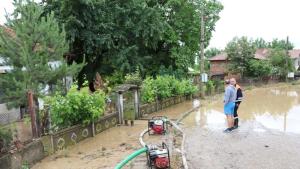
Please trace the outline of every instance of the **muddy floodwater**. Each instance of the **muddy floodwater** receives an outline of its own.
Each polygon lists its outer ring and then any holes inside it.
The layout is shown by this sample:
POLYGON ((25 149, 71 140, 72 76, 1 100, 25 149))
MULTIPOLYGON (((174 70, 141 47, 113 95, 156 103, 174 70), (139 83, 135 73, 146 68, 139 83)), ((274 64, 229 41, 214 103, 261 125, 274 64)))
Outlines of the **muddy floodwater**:
POLYGON ((196 169, 204 168, 207 169, 291 169, 300 169, 300 86, 291 86, 267 88, 258 88, 244 92, 244 99, 239 110, 240 128, 230 133, 222 133, 226 127, 225 118, 223 111, 222 96, 208 104, 203 106, 198 110, 192 113, 183 120, 183 125, 187 133, 186 148, 188 161, 191 168, 196 169))

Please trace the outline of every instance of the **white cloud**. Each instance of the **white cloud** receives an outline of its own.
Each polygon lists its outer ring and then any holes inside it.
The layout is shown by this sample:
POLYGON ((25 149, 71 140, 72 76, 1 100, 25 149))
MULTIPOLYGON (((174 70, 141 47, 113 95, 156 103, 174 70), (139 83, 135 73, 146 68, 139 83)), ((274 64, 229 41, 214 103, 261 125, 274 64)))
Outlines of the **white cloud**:
POLYGON ((247 36, 253 38, 261 37, 269 41, 275 38, 285 39, 287 35, 290 37, 290 41, 295 44, 296 48, 300 48, 300 24, 299 20, 300 12, 299 8, 300 6, 300 0, 221 0, 224 6, 224 9, 221 13, 221 19, 217 22, 216 26, 216 30, 213 34, 213 37, 209 45, 212 47, 224 48, 231 39, 236 36, 247 36))

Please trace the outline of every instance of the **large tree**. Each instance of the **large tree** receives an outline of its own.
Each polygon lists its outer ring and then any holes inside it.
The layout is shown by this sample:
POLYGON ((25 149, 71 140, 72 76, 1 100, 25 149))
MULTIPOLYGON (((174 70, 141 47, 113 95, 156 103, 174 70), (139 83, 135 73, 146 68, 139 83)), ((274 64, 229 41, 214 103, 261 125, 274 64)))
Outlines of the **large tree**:
POLYGON ((294 71, 294 68, 293 63, 291 59, 287 54, 286 51, 279 48, 275 48, 277 49, 273 49, 270 54, 270 62, 272 66, 272 70, 274 75, 280 76, 282 78, 286 78, 288 73, 294 71))
POLYGON ((135 70, 138 65, 142 69, 145 62, 153 59, 149 50, 154 53, 158 53, 157 48, 163 44, 159 41, 163 38, 163 34, 168 29, 168 25, 163 21, 160 8, 155 3, 151 6, 147 4, 147 1, 141 0, 136 0, 122 1, 118 0, 114 1, 86 0, 49 0, 45 2, 46 4, 46 13, 54 11, 58 19, 65 29, 67 33, 67 39, 70 41, 69 60, 79 63, 85 59, 87 64, 80 73, 78 77, 79 86, 80 88, 84 80, 92 82, 96 72, 100 72, 100 74, 111 74, 115 71, 129 72, 135 70))
POLYGON ((65 38, 65 32, 59 28, 59 26, 53 14, 47 14, 46 16, 42 16, 43 12, 43 7, 30 0, 25 1, 14 1, 15 11, 10 17, 7 17, 7 27, 0 30, 0 54, 3 59, 5 65, 11 66, 12 70, 0 79, 0 88, 4 91, 1 96, 1 100, 8 103, 9 107, 14 107, 26 104, 26 96, 28 92, 33 92, 35 100, 46 93, 45 89, 50 85, 56 85, 56 89, 60 89, 61 83, 64 77, 74 75, 81 65, 72 65, 68 66, 63 57, 64 53, 68 51, 68 47, 65 38))
MULTIPOLYGON (((55 10, 56 16, 67 32, 67 38, 70 42, 69 59, 80 63, 86 57, 87 64, 78 76, 79 88, 85 79, 92 82, 96 71, 102 74, 111 74, 115 71, 125 73, 134 71, 138 66, 144 76, 146 74, 153 75, 158 73, 161 67, 176 69, 185 69, 194 64, 194 58, 199 48, 200 16, 199 3, 183 0, 168 0, 164 1, 150 0, 129 0, 125 1, 121 0, 108 1, 96 0, 44 0, 46 8, 45 13, 55 10)), ((216 22, 219 18, 218 14, 223 8, 221 4, 217 1, 209 0, 206 5, 206 43, 207 45, 216 22)))
POLYGON ((235 38, 227 44, 226 48, 225 50, 228 56, 229 61, 230 59, 230 63, 229 67, 230 71, 237 73, 241 73, 242 77, 248 73, 249 73, 250 63, 251 60, 254 59, 255 49, 255 47, 251 41, 246 37, 242 37, 240 38, 235 38))

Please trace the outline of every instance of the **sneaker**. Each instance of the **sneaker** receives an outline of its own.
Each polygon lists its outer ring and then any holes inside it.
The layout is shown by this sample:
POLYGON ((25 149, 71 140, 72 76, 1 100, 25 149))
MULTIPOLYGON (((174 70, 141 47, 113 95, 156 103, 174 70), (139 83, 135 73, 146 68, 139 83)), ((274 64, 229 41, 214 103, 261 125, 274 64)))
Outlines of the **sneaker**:
POLYGON ((233 130, 238 128, 238 125, 236 125, 232 127, 232 131, 233 130))
POLYGON ((225 133, 230 133, 233 129, 232 128, 228 128, 223 131, 225 133))

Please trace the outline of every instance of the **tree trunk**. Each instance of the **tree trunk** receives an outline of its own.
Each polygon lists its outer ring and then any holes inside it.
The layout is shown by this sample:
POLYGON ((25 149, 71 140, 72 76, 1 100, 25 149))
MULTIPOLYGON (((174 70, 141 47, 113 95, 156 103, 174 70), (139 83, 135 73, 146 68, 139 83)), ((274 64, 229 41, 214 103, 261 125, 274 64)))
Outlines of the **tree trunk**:
POLYGON ((33 138, 37 138, 39 137, 38 130, 37 122, 36 109, 33 93, 32 91, 28 91, 27 95, 28 103, 28 108, 31 119, 31 123, 32 131, 33 138))

